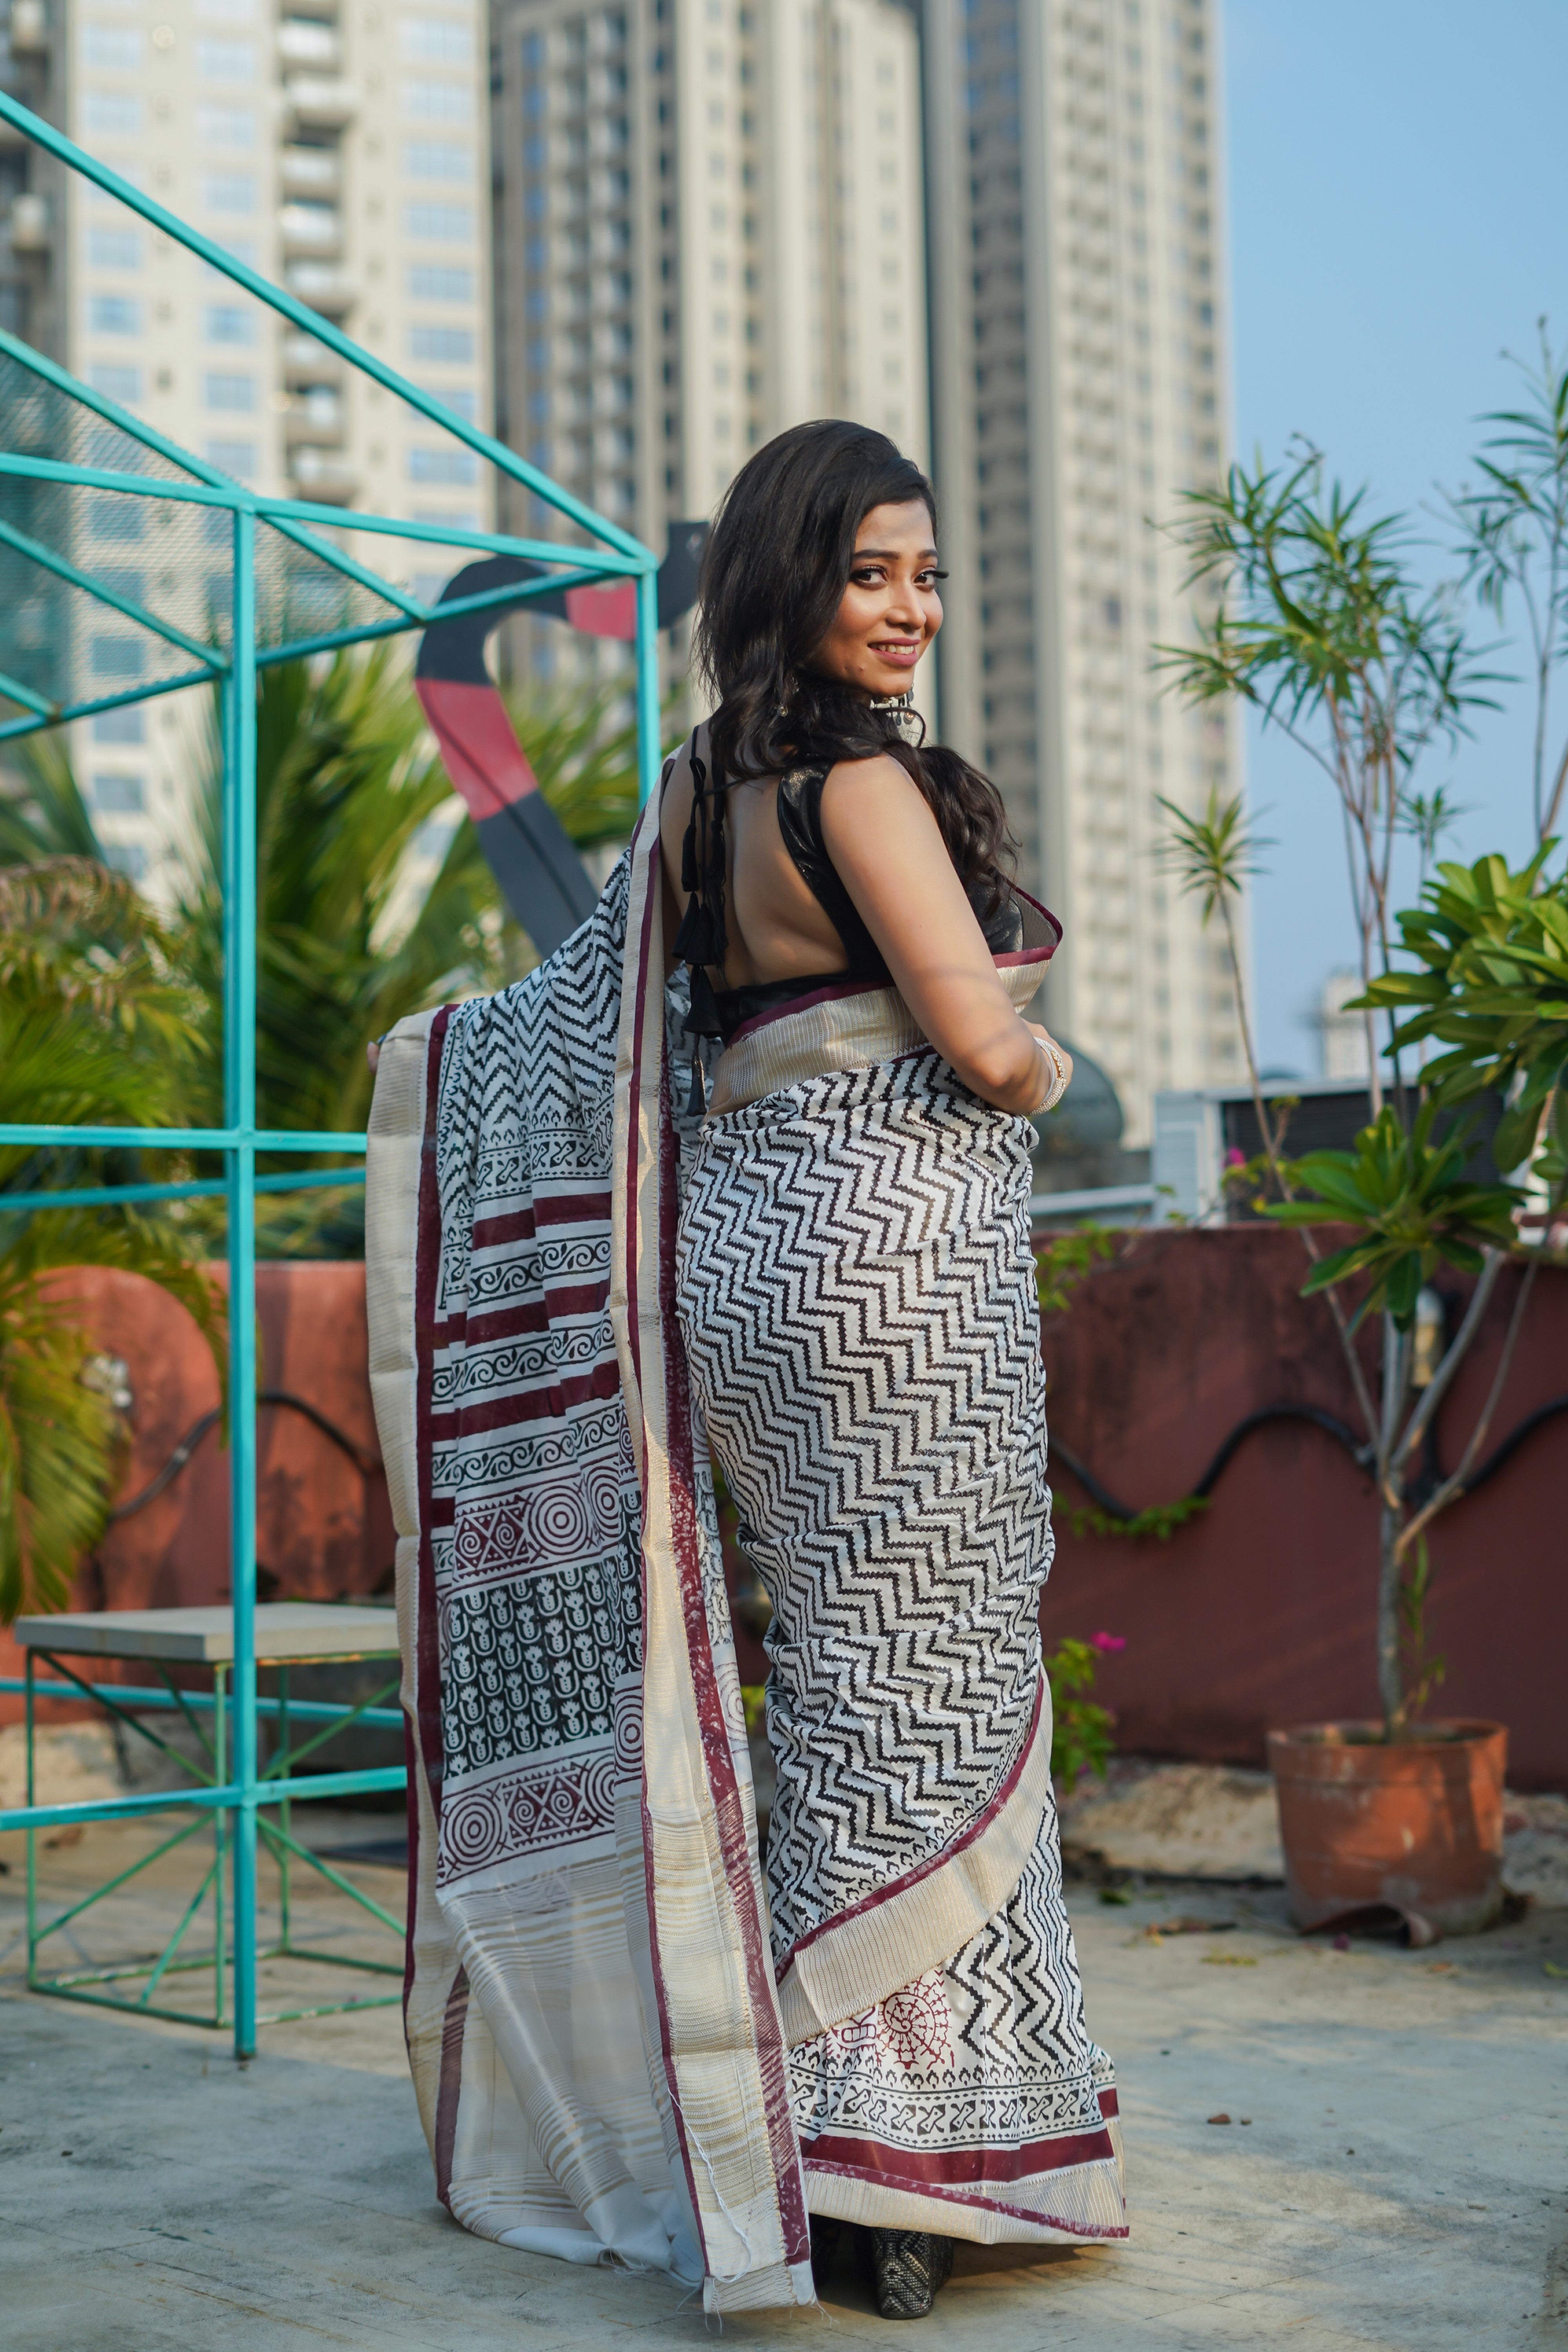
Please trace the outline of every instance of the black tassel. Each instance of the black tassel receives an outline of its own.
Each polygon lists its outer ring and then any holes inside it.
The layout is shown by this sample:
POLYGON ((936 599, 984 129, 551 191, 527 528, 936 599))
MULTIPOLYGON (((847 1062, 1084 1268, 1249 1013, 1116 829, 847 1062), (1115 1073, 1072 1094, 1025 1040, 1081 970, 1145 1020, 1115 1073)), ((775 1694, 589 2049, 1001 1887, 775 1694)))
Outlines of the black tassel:
POLYGON ((721 963, 721 954, 714 936, 714 925, 710 910, 698 897, 692 896, 689 900, 673 944, 675 960, 697 966, 721 963))
POLYGON ((696 1036, 718 1036, 722 1034, 716 995, 706 968, 697 964, 692 970, 689 1000, 689 1013, 684 1025, 688 1034, 696 1036))

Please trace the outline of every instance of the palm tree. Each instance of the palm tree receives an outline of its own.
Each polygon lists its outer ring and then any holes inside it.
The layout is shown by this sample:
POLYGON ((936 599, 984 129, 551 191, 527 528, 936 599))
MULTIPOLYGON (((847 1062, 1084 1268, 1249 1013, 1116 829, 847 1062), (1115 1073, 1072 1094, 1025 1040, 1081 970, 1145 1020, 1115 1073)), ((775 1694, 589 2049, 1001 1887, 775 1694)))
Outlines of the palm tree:
MULTIPOLYGON (((95 1383, 91 1337, 59 1298, 56 1278, 64 1268, 100 1265, 146 1275, 177 1296, 202 1325, 222 1369, 223 1297, 199 1265, 195 1241, 167 1217, 132 1207, 5 1213, 5 1196, 47 1186, 133 1181, 141 1171, 137 1154, 83 1151, 67 1162, 13 1146, 0 1151, 0 1623, 28 1607, 64 1607, 74 1566, 104 1530, 122 1462, 124 1428, 110 1394, 95 1383)), ((188 992, 172 973, 165 933, 127 881, 82 858, 68 858, 0 871, 0 1123, 86 1125, 176 1121, 202 1048, 188 992)))
MULTIPOLYGON (((448 823, 451 790, 395 654, 382 648, 265 669, 258 691, 258 1111, 262 1126, 324 1131, 363 1129, 372 1086, 364 1047, 407 1013, 517 977, 534 961, 531 947, 505 916, 471 822, 448 823)), ((21 788, 0 796, 0 1122, 216 1125, 222 1122, 221 748, 215 705, 205 735, 193 835, 174 906, 161 918, 109 864, 60 736, 26 738, 16 753, 21 788)), ((73 1565, 102 1531, 116 1481, 122 1433, 111 1401, 87 1384, 92 1342, 54 1294, 50 1277, 68 1265, 112 1265, 148 1274, 184 1300, 217 1346, 223 1303, 199 1265, 222 1234, 222 1203, 4 1214, 5 1192, 200 1172, 206 1162, 85 1150, 70 1153, 0 1152, 0 1622, 24 1606, 63 1606, 73 1565)), ((588 847, 630 834, 637 809, 636 730, 610 695, 520 701, 513 715, 541 782, 573 838, 588 847)), ((363 1195, 348 1186, 263 1200, 258 1236, 268 1252, 353 1254, 363 1244, 363 1195)))

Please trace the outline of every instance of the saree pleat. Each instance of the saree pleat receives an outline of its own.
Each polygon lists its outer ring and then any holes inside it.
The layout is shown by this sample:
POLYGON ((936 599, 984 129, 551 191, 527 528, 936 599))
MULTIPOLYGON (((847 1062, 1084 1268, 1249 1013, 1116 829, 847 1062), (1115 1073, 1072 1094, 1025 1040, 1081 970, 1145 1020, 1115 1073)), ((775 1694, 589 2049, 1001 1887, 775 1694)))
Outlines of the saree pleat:
MULTIPOLYGON (((1050 1549, 1038 1349, 1020 1207, 1027 1159, 1017 1123, 976 1105, 923 1046, 844 1068, 847 1034, 876 1031, 864 1006, 837 1019, 830 1066, 696 1128, 671 1027, 657 822, 650 812, 587 924, 516 988, 403 1023, 384 1043, 370 1132, 366 1244, 373 1387, 393 1501, 410 1776, 408 2053, 440 2197, 468 2229, 529 2250, 669 2272, 720 2312, 812 2302, 807 2209, 985 2237, 1120 2233, 1110 2064, 1087 2039, 1061 1894, 1048 1768, 1050 1724, 1033 1617, 1050 1549), (781 1781, 764 1884, 709 1459, 714 1448, 777 1606, 768 1710, 781 1781)), ((819 1051, 786 1029, 752 1054, 756 1082, 819 1051)))

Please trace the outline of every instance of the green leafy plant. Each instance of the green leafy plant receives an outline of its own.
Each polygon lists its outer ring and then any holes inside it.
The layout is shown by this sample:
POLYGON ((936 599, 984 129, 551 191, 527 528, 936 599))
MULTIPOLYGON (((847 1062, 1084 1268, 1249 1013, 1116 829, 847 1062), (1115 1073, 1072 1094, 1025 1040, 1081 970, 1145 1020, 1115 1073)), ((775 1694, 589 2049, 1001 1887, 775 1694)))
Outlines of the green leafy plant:
POLYGON ((1512 871, 1500 856, 1484 856, 1469 866, 1445 863, 1423 893, 1422 904, 1399 915, 1401 940, 1413 963, 1381 974, 1367 990, 1368 1001, 1395 1016, 1394 1045, 1424 1047, 1433 1041, 1448 1048, 1423 1063, 1422 1080, 1443 1102, 1464 1103, 1488 1088, 1507 1094, 1507 1106, 1492 1146, 1500 1167, 1518 1167, 1536 1148, 1548 1102, 1560 1104, 1568 1053, 1568 873, 1548 881, 1542 871, 1556 844, 1548 841, 1523 867, 1512 871))
MULTIPOLYGON (((1541 882, 1542 856, 1515 877, 1499 858, 1440 870, 1417 909, 1394 916, 1389 901, 1394 842, 1407 832, 1428 861, 1454 814, 1441 791, 1423 797, 1413 779, 1432 745, 1459 736, 1495 678, 1470 647, 1452 593, 1416 592, 1401 518, 1364 519, 1364 493, 1347 498, 1311 451, 1288 470, 1234 468, 1222 488, 1191 494, 1180 526, 1194 598, 1194 643, 1160 656, 1189 701, 1245 700, 1331 782, 1345 824, 1351 901, 1361 939, 1373 1116, 1351 1150, 1286 1159, 1280 1106, 1264 1100, 1231 909, 1257 862, 1238 804, 1211 797, 1198 814, 1166 801, 1166 859, 1211 916, 1221 914, 1267 1178, 1264 1214, 1300 1231, 1311 1265, 1303 1292, 1326 1299, 1365 1433, 1363 1456, 1378 1492, 1377 1672, 1386 1738, 1405 1737, 1437 1679, 1411 1652, 1410 1624, 1425 1625, 1429 1578, 1425 1537, 1433 1519, 1463 1492, 1505 1382, 1536 1268, 1526 1268, 1490 1390, 1454 1473, 1419 1500, 1419 1448, 1476 1338, 1502 1267, 1517 1246, 1521 1192, 1470 1170, 1473 1138, 1462 1108, 1489 1086, 1515 1088, 1497 1144, 1502 1165, 1535 1153, 1534 1181, 1563 1183, 1556 1111, 1568 1042, 1568 908, 1541 882), (1476 1278, 1459 1328, 1418 1371, 1415 1325, 1424 1298, 1431 1328, 1443 1318, 1429 1280, 1444 1265, 1476 1278), (1369 1316, 1378 1318, 1382 1342, 1375 1371, 1363 1360, 1357 1336, 1369 1316), (1411 1070, 1401 1055, 1432 1038, 1451 1050, 1411 1070), (1373 1021, 1385 1022, 1390 1076, 1382 1071, 1373 1021), (1395 934, 1418 968, 1394 969, 1395 934), (1325 1252, 1320 1234, 1352 1231, 1325 1252)), ((1511 522, 1488 524, 1504 584, 1521 584, 1518 499, 1511 522)))
POLYGON ((1037 1294, 1042 1316, 1064 1312, 1074 1290, 1097 1264, 1114 1256, 1116 1243, 1112 1231, 1087 1222, 1053 1234, 1036 1252, 1037 1294))
POLYGON ((1211 1507, 1206 1496, 1187 1496, 1170 1504, 1150 1506, 1125 1517, 1119 1517, 1094 1503, 1068 1507, 1065 1515, 1075 1537, 1089 1535, 1139 1538, 1152 1538, 1165 1542, 1180 1528, 1211 1507))
MULTIPOLYGON (((1321 454, 1309 446, 1286 467, 1234 466, 1221 486, 1185 493, 1174 535, 1185 556, 1194 614, 1192 643, 1155 647, 1156 659, 1183 697, 1196 706, 1237 699, 1258 709, 1266 726, 1286 736, 1330 782, 1342 812, 1363 980, 1386 967, 1392 939, 1392 864, 1402 813, 1410 807, 1418 765, 1434 745, 1463 736, 1474 710, 1495 706, 1489 689, 1498 679, 1472 650, 1452 591, 1420 592, 1414 583, 1411 532, 1400 515, 1368 516, 1366 491, 1349 493, 1327 477, 1321 454)), ((1368 1019, 1374 1110, 1382 1106, 1375 1048, 1368 1019)), ((1236 896, 1227 879, 1216 905, 1236 896)))
POLYGON ((1106 1648, 1120 1649, 1123 1643, 1113 1636, 1100 1635, 1090 1641, 1069 1637, 1062 1639, 1044 1664, 1053 1699, 1051 1774, 1065 1793, 1069 1793, 1087 1769, 1104 1780, 1113 1747, 1114 1714, 1086 1695, 1094 1689, 1101 1654, 1106 1648))
MULTIPOLYGON (((91 1383, 94 1342, 59 1288, 66 1269, 103 1265, 148 1276, 181 1298, 207 1336, 223 1376, 224 1304, 187 1234, 168 1215, 142 1209, 80 1207, 5 1212, 8 1193, 134 1180, 142 1171, 137 1154, 92 1150, 46 1156, 15 1145, 0 1151, 0 1623, 26 1609, 63 1608, 77 1565, 105 1528, 123 1458, 123 1428, 110 1399, 91 1383)), ((125 880, 75 856, 33 868, 0 870, 0 1122, 9 1125, 175 1123, 202 1049, 189 996, 170 971, 164 931, 125 880)))
MULTIPOLYGON (((506 915, 474 827, 456 801, 397 655, 382 646, 264 668, 258 688, 258 1112, 268 1128, 355 1131, 363 1128, 373 1083, 365 1048, 405 1014, 520 977, 535 961, 531 944, 506 915)), ((183 1118, 192 1125, 222 1120, 221 742, 216 701, 205 726, 182 877, 159 931, 164 965, 191 1014, 198 1051, 186 1063, 183 1118)), ((638 803, 635 727, 617 695, 514 698, 511 713, 542 787, 573 839, 590 848, 630 834, 638 803)), ((16 753, 18 788, 0 795, 0 856, 28 864, 70 855, 104 864, 105 855, 60 740, 48 732, 25 739, 16 753)), ((266 1254, 356 1253, 362 1243, 358 1189, 263 1198, 258 1237, 266 1254)), ((223 1230, 221 1206, 190 1212, 213 1246, 223 1230)))
POLYGON ((1302 1289, 1306 1297, 1331 1289, 1352 1275, 1367 1277, 1350 1327, 1353 1330, 1366 1315, 1386 1308, 1401 1330, 1410 1329, 1422 1286, 1443 1263, 1475 1276, 1484 1271, 1486 1247, 1510 1249, 1516 1237, 1514 1212, 1522 1195, 1512 1186, 1478 1181, 1464 1172, 1471 1139, 1469 1126, 1450 1121, 1446 1139, 1436 1135, 1442 1105, 1429 1095, 1407 1130, 1389 1104, 1358 1134, 1354 1151, 1323 1150, 1290 1163, 1290 1181, 1308 1195, 1272 1205, 1268 1213, 1279 1222, 1306 1228, 1331 1223, 1353 1228, 1358 1237, 1317 1263, 1302 1289))
POLYGON ((1568 740, 1553 761, 1551 744, 1551 703, 1554 671, 1568 659, 1568 363, 1553 350, 1544 319, 1539 322, 1539 353, 1534 365, 1515 363, 1522 382, 1522 405, 1492 413, 1481 421, 1497 428, 1483 446, 1477 461, 1480 485, 1450 502, 1460 529, 1460 551, 1482 602, 1501 622, 1516 608, 1524 615, 1532 664, 1535 704, 1531 776, 1535 839, 1542 844, 1555 832, 1568 785, 1568 740))

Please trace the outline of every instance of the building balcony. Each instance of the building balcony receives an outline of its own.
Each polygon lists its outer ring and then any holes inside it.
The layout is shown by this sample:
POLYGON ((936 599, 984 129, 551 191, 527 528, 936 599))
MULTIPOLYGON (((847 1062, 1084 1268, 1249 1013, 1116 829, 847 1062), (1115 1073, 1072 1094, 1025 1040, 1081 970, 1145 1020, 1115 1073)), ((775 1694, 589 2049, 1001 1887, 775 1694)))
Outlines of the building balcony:
POLYGON ((25 192, 14 196, 8 215, 10 241, 13 252, 18 254, 44 254, 52 242, 47 201, 41 194, 25 192))
POLYGON ((358 289, 344 270, 329 262, 303 260, 289 262, 285 270, 285 281, 289 290, 311 308, 329 317, 341 318, 352 309, 358 296, 358 289))
POLYGON ((279 211, 280 245, 285 257, 336 258, 342 251, 342 218, 335 205, 312 203, 285 203, 279 211))
POLYGON ((359 107, 358 92, 347 80, 310 76, 290 76, 285 85, 285 102, 289 125, 295 130, 342 130, 353 121, 359 107))
POLYGON ((14 57, 44 58, 49 51, 49 36, 47 19, 44 0, 12 0, 9 25, 9 48, 14 57))
POLYGON ((284 146, 279 156, 279 181, 284 195, 334 200, 341 192, 342 177, 341 155, 337 149, 313 146, 284 146))
POLYGON ((285 338, 282 353, 285 382, 291 390, 313 387, 337 387, 342 383, 343 373, 342 362, 311 336, 295 332, 285 338))
POLYGON ((351 504, 360 487, 358 469, 343 456, 329 454, 317 447, 303 446, 289 448, 289 467, 294 483, 301 497, 319 503, 341 505, 351 504))
POLYGON ((328 75, 336 75, 342 64, 342 46, 334 26, 325 22, 287 18, 279 28, 278 53, 285 68, 299 68, 328 75))
POLYGON ((347 427, 344 405, 338 391, 318 386, 291 399, 284 415, 285 442, 291 452, 310 448, 340 448, 347 427))

